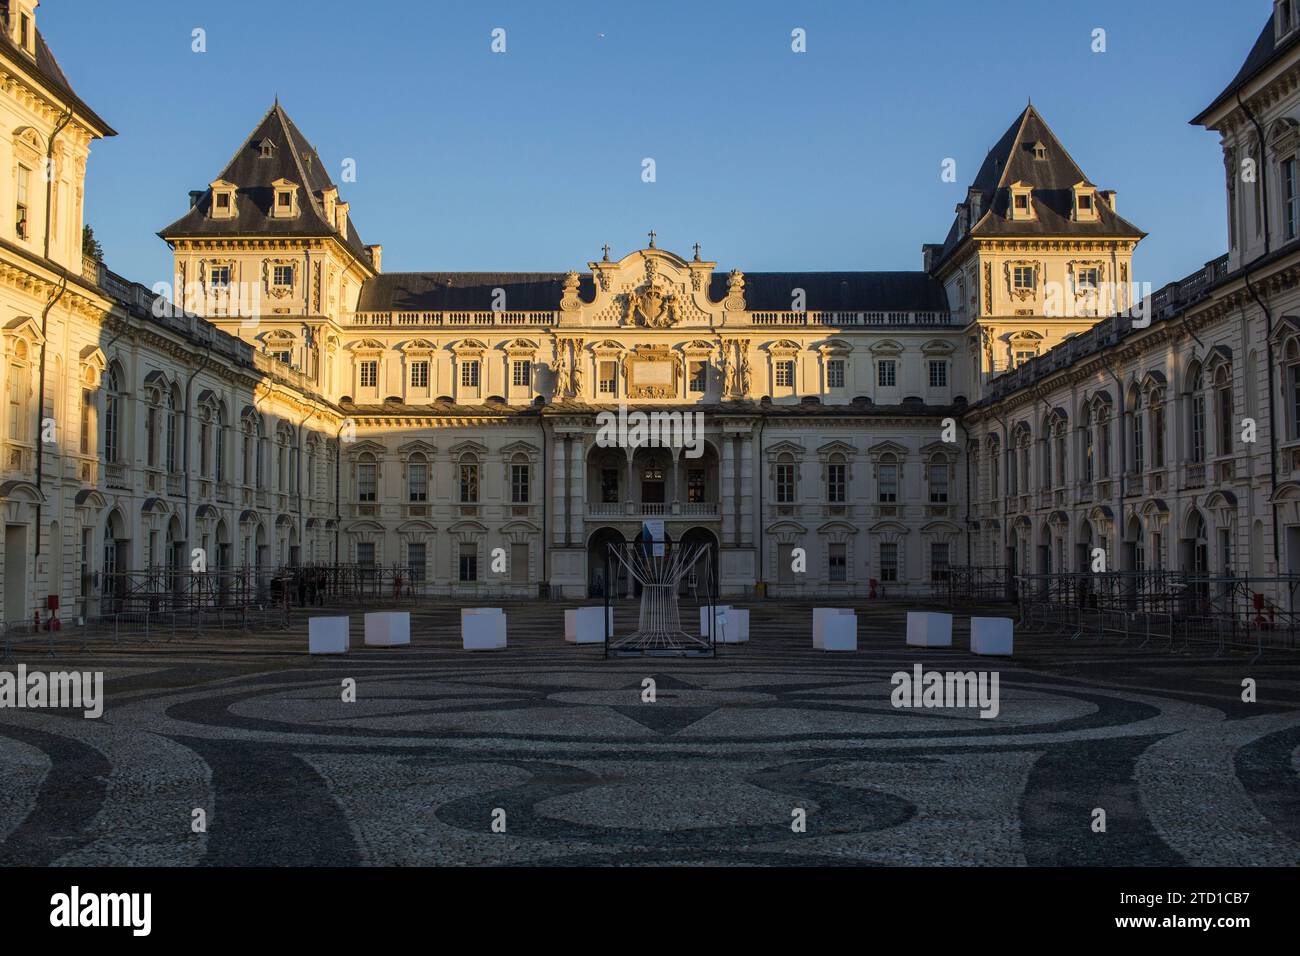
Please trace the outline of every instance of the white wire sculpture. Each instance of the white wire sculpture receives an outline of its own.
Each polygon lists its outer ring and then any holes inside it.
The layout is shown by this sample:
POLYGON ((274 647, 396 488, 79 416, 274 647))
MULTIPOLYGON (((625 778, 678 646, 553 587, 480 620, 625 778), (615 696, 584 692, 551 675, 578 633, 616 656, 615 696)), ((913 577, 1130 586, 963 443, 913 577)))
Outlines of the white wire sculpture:
MULTIPOLYGON (((662 549, 664 553, 656 554, 651 546, 638 542, 621 547, 611 544, 610 550, 616 559, 642 588, 638 627, 632 634, 610 642, 608 650, 624 653, 702 654, 712 652, 712 644, 707 638, 691 635, 682 628, 679 610, 679 587, 683 578, 694 569, 701 560, 710 556, 709 544, 687 545, 662 549)), ((704 568, 709 569, 709 562, 705 560, 704 568)))

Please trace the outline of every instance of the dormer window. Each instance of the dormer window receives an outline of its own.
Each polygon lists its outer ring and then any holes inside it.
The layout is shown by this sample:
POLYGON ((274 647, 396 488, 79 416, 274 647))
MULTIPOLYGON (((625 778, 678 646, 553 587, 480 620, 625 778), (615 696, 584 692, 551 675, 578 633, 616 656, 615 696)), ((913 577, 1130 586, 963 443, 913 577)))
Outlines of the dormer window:
POLYGON ((1073 189, 1074 197, 1074 219, 1078 222, 1094 222, 1098 220, 1098 215, 1095 188, 1083 183, 1075 185, 1073 189))
POLYGON ((1030 221, 1036 219, 1036 215, 1032 198, 1032 186, 1018 181, 1009 187, 1010 191, 1009 218, 1013 221, 1030 221))
POLYGON ((1275 37, 1279 40, 1290 33, 1296 26, 1296 0, 1277 0, 1275 7, 1275 37))
POLYGON ((30 17, 24 12, 20 17, 19 41, 22 49, 26 50, 30 50, 30 42, 31 28, 30 17))
POLYGON ((259 146, 259 152, 260 158, 267 159, 274 158, 276 153, 276 146, 273 141, 267 139, 262 141, 259 146))
POLYGON ((222 181, 217 181, 211 184, 212 196, 212 203, 210 213, 213 219, 230 219, 235 217, 235 194, 236 188, 233 184, 222 181))
POLYGON ((1048 157, 1047 147, 1041 142, 1037 142, 1032 147, 1035 160, 1040 161, 1045 161, 1048 157))
POLYGON ((274 195, 271 217, 277 219, 285 219, 294 218, 299 215, 298 200, 298 186, 287 180, 281 179, 273 183, 274 195))

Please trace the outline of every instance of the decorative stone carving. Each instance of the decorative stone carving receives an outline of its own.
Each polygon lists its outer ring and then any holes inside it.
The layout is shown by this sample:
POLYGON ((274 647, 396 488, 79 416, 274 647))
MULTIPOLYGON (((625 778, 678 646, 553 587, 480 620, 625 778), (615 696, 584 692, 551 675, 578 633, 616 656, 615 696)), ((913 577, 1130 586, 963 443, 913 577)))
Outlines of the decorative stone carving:
POLYGON ((739 393, 743 396, 749 394, 751 383, 751 369, 749 355, 750 339, 739 339, 738 343, 739 357, 739 366, 737 386, 739 393))
POLYGON ((571 271, 566 274, 563 289, 563 294, 559 309, 565 312, 577 312, 581 306, 579 298, 579 274, 575 271, 571 271))
POLYGON ((679 300, 668 283, 657 275, 655 259, 648 259, 646 263, 646 282, 639 288, 627 294, 628 318, 628 322, 638 322, 648 328, 668 328, 676 324, 680 318, 679 300))
POLYGON ((744 311, 746 307, 744 295, 744 274, 738 270, 733 270, 728 276, 728 293, 723 305, 726 310, 735 312, 744 311))

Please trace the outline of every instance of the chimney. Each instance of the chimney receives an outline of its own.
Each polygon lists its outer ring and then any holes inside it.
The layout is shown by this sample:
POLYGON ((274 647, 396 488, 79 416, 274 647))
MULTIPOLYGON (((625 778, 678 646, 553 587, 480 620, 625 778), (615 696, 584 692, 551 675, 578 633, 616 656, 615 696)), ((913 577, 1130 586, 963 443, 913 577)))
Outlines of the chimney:
POLYGON ((377 273, 382 272, 382 254, 383 248, 381 244, 367 245, 365 248, 370 257, 371 263, 373 268, 377 273))
POLYGON ((982 192, 978 189, 972 188, 968 190, 968 198, 967 202, 970 210, 970 222, 972 226, 978 223, 982 214, 982 192))
POLYGON ((206 192, 202 190, 193 190, 189 192, 190 206, 191 209, 197 206, 198 203, 206 192))
POLYGON ((346 238, 348 230, 347 225, 350 205, 346 202, 338 202, 335 208, 336 212, 336 218, 335 227, 342 237, 346 238))
POLYGON ((1113 212, 1117 213, 1117 194, 1115 190, 1104 190, 1099 192, 1100 197, 1113 212))

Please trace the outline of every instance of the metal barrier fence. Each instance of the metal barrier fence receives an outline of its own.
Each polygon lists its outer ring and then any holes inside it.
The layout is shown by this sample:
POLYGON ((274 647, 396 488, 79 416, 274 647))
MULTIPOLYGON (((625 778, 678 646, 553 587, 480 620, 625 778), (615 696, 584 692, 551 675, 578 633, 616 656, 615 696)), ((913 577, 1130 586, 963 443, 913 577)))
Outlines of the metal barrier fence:
POLYGON ((1150 645, 1189 652, 1193 645, 1213 647, 1215 656, 1222 656, 1230 647, 1254 651, 1255 659, 1270 649, 1295 650, 1300 629, 1300 612, 1297 608, 1300 576, 1259 577, 1209 576, 1162 570, 1158 571, 1016 575, 1015 588, 1020 610, 1020 628, 1068 633, 1072 640, 1115 638, 1121 646, 1133 642, 1142 649, 1150 645))

